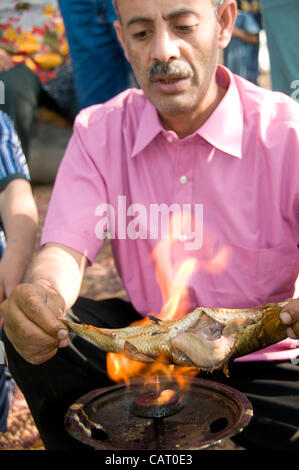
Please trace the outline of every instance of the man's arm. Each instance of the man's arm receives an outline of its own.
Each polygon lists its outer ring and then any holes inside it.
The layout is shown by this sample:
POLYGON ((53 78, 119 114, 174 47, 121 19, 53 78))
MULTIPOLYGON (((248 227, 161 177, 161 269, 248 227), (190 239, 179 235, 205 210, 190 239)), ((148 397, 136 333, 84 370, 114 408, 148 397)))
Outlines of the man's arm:
POLYGON ((256 44, 259 42, 259 34, 249 34, 247 33, 243 30, 237 27, 235 27, 233 31, 233 37, 234 37, 238 38, 247 43, 256 44))
POLYGON ((71 307, 78 297, 87 261, 86 257, 79 252, 58 244, 51 243, 42 248, 31 263, 25 276, 24 283, 16 287, 9 298, 0 306, 0 313, 4 318, 4 326, 7 336, 19 353, 29 362, 33 364, 40 364, 52 358, 56 353, 59 347, 65 347, 68 343, 68 332, 65 326, 59 319, 64 316, 66 309, 71 307))

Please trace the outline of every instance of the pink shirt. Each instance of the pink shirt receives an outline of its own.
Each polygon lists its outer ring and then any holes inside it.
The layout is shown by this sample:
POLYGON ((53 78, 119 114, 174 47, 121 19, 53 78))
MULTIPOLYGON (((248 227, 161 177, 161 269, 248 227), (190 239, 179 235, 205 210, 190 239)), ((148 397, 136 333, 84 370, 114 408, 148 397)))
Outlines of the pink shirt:
POLYGON ((240 308, 248 308, 267 302, 280 302, 293 296, 299 265, 299 129, 299 106, 295 101, 280 93, 274 93, 255 86, 219 65, 217 75, 217 81, 227 88, 226 94, 212 115, 197 132, 181 140, 176 134, 163 128, 154 107, 144 96, 141 90, 128 90, 102 105, 93 106, 81 112, 75 122, 74 131, 58 173, 42 236, 42 243, 55 242, 68 246, 86 255, 90 263, 94 261, 103 243, 103 233, 106 229, 107 213, 102 209, 108 204, 110 220, 109 230, 116 265, 130 300, 137 311, 144 315, 151 313, 158 315, 171 290, 168 282, 174 282, 176 293, 180 285, 179 267, 184 259, 191 258, 193 269, 188 278, 188 295, 183 295, 180 310, 182 315, 198 306, 240 308), (163 236, 151 209, 163 203, 169 207, 191 207, 192 223, 183 227, 180 236, 172 244, 156 239, 163 236))

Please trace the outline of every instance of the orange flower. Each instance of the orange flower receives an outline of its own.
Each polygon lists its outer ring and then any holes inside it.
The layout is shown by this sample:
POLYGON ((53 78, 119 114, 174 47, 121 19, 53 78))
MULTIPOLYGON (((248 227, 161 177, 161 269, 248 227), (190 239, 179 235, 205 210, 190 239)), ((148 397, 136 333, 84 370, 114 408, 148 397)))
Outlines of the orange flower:
POLYGON ((8 40, 12 41, 15 41, 17 36, 17 35, 16 31, 12 28, 7 28, 4 33, 4 38, 5 36, 8 40))
POLYGON ((60 22, 57 22, 55 28, 58 35, 62 35, 64 32, 65 31, 64 24, 62 21, 58 21, 60 22))
POLYGON ((19 44, 18 50, 23 53, 28 54, 30 55, 35 53, 39 50, 40 46, 38 42, 29 40, 27 41, 22 42, 24 43, 19 44))
POLYGON ((69 51, 69 49, 68 42, 65 40, 63 40, 62 44, 60 46, 60 53, 65 56, 68 55, 69 51))
POLYGON ((26 66, 31 70, 34 72, 36 69, 37 68, 36 65, 31 58, 26 58, 25 61, 26 66))
POLYGON ((20 55, 12 55, 11 58, 12 62, 16 63, 20 63, 24 61, 24 56, 20 55))
POLYGON ((43 12, 43 14, 48 15, 52 15, 53 13, 53 7, 49 5, 47 6, 45 6, 43 12))
POLYGON ((38 39, 32 34, 29 32, 22 32, 21 34, 17 35, 16 40, 18 44, 29 41, 36 42, 38 43, 38 39))
POLYGON ((58 54, 54 53, 49 53, 47 54, 36 54, 33 56, 33 60, 44 69, 52 69, 60 65, 63 61, 62 57, 58 54))

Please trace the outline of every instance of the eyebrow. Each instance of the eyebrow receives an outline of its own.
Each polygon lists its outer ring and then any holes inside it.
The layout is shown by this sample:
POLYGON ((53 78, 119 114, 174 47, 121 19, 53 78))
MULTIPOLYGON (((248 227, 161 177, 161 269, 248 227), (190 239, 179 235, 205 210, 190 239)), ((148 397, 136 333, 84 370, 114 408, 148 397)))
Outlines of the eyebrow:
MULTIPOLYGON (((198 16, 194 10, 188 9, 180 9, 175 11, 174 11, 165 16, 163 16, 163 19, 167 21, 181 16, 188 15, 198 16)), ((143 16, 135 16, 130 19, 127 24, 127 28, 133 24, 141 22, 142 23, 148 23, 153 22, 153 19, 149 17, 143 16)))

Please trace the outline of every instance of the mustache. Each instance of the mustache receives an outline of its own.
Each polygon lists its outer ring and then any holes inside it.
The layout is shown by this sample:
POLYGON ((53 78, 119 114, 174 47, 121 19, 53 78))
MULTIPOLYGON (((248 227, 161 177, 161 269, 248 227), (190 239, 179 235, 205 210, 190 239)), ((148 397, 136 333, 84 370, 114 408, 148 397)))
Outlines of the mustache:
POLYGON ((148 69, 147 73, 147 77, 149 81, 154 81, 158 77, 166 77, 170 76, 173 78, 187 78, 193 75, 193 71, 189 64, 185 62, 180 61, 176 60, 171 62, 162 62, 158 61, 154 62, 152 66, 148 69))

